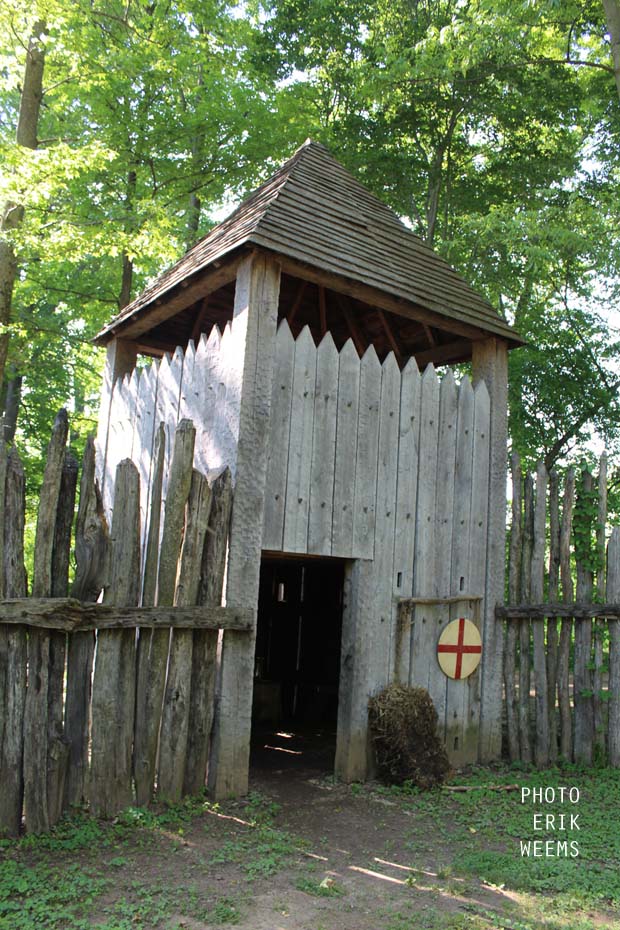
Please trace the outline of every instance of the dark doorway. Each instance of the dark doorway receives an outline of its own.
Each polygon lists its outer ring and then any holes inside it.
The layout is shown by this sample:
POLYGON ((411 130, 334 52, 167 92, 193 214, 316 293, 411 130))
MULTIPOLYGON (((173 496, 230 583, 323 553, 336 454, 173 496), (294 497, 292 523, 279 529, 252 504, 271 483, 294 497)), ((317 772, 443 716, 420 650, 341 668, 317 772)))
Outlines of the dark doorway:
POLYGON ((253 718, 253 764, 263 767, 274 764, 288 768, 295 764, 333 770, 337 715, 341 641, 344 562, 336 559, 276 558, 264 557, 261 566, 255 667, 253 718))

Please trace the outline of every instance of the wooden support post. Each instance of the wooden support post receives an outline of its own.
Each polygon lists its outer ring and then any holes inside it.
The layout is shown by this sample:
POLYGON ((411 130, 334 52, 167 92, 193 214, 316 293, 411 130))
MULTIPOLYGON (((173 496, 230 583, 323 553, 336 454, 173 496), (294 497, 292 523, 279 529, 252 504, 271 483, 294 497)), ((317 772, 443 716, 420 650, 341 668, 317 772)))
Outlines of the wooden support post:
MULTIPOLYGON (((519 601, 521 585, 522 528, 522 477, 520 461, 517 453, 513 453, 511 460, 512 484, 512 512, 509 557, 509 599, 511 603, 519 601)), ((506 702, 507 731, 509 755, 511 762, 517 761, 520 757, 519 728, 517 703, 515 683, 518 625, 507 623, 505 635, 504 682, 506 702)))
MULTIPOLYGON (((19 625, 11 629, 4 628, 0 636, 0 644, 5 650, 5 676, 2 711, 4 735, 0 748, 0 833, 16 837, 21 829, 24 782, 23 762, 24 728, 24 713, 27 683, 27 627, 19 625)), ((25 598, 27 593, 26 571, 24 563, 25 479, 23 467, 14 448, 6 455, 3 443, 0 448, 0 501, 3 505, 0 515, 0 532, 2 536, 3 560, 0 570, 0 587, 5 597, 25 598)), ((4 657, 0 648, 0 661, 4 657)))
POLYGON ((108 343, 101 395, 96 446, 98 460, 97 465, 97 478, 99 482, 103 499, 109 503, 109 498, 112 493, 115 475, 111 475, 111 481, 106 481, 106 467, 108 447, 110 417, 115 384, 117 380, 132 372, 135 366, 137 357, 137 348, 135 344, 126 340, 117 338, 108 343))
POLYGON ((254 628, 250 634, 227 631, 223 637, 220 676, 220 699, 216 716, 212 751, 209 767, 209 787, 217 799, 247 793, 256 628, 266 480, 269 427, 280 278, 280 266, 267 255, 255 254, 242 262, 238 270, 231 335, 235 351, 230 353, 237 366, 230 374, 231 413, 235 420, 233 431, 238 430, 236 481, 232 512, 226 602, 230 606, 251 608, 255 613, 254 628))
MULTIPOLYGON (((620 768, 620 618, 608 622, 610 644, 609 651, 609 686, 608 748, 609 764, 613 767, 620 768)), ((620 527, 614 527, 611 536, 608 547, 607 560, 606 597, 611 602, 620 600, 620 527)))
POLYGON ((507 344, 503 339, 493 337, 473 343, 473 382, 485 381, 491 402, 490 433, 489 494, 485 598, 482 618, 483 628, 483 657, 481 669, 481 706, 479 758, 483 763, 500 757, 501 749, 502 682, 503 644, 502 627, 495 620, 495 606, 503 601, 504 584, 506 515, 507 380, 507 344))
MULTIPOLYGON (((546 660, 545 624, 546 623, 533 624, 533 661, 535 685, 536 727, 535 761, 538 768, 545 768, 549 762, 549 717, 548 684, 546 660)), ((533 602, 543 601, 544 585, 545 533, 546 525, 546 497, 548 478, 544 465, 540 462, 537 469, 533 548, 532 553, 530 594, 533 602)))
POLYGON ((360 559, 348 564, 346 571, 343 598, 343 617, 338 715, 335 772, 337 777, 348 783, 362 781, 367 777, 371 752, 368 724, 368 707, 369 683, 372 679, 372 652, 370 639, 368 635, 373 613, 373 561, 360 559))

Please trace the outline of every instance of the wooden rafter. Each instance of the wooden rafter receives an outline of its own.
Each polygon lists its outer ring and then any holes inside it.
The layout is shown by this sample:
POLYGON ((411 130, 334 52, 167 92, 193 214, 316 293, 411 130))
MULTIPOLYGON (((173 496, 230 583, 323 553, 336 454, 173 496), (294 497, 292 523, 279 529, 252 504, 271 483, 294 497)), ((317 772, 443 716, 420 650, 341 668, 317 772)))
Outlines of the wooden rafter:
POLYGON ((308 283, 307 281, 302 281, 299 288, 291 309, 288 315, 287 320, 290 327, 292 327, 297 313, 301 305, 308 283))
POLYGON ((209 297, 205 296, 203 300, 192 329, 192 335, 191 337, 195 343, 202 332, 202 327, 209 305, 209 297))
POLYGON ((400 367, 402 367, 402 354, 396 340, 391 326, 383 310, 378 309, 377 312, 391 349, 394 353, 396 360, 400 367))
POLYGON ((341 309, 351 337, 359 356, 363 355, 367 347, 367 343, 362 334, 354 315, 351 310, 345 298, 338 294, 338 302, 341 309))
POLYGON ((94 341, 98 344, 105 344, 115 336, 133 340, 148 332, 206 296, 234 280, 241 257, 237 256, 224 265, 200 272, 191 278, 187 278, 174 287, 169 294, 164 295, 153 303, 139 308, 125 317, 121 317, 111 323, 98 334, 94 341))
POLYGON ((429 325, 423 323, 423 328, 427 339, 430 347, 434 347, 436 344, 436 340, 429 325))

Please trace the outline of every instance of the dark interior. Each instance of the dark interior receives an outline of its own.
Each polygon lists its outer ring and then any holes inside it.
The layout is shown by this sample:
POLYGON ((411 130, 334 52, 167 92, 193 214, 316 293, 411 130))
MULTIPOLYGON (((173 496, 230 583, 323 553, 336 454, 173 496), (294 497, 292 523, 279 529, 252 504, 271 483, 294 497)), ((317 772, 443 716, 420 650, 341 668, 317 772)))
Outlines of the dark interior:
POLYGON ((337 718, 342 622, 342 605, 344 562, 336 559, 267 558, 263 558, 261 566, 253 705, 253 761, 263 767, 268 766, 270 755, 274 765, 308 764, 308 755, 320 751, 332 756, 324 761, 326 769, 332 767, 337 718))
MULTIPOLYGON (((286 318, 295 338, 304 326, 308 325, 317 345, 328 330, 338 349, 351 337, 360 357, 371 343, 375 347, 381 362, 392 350, 400 367, 413 355, 422 370, 430 361, 437 365, 465 361, 471 357, 471 341, 432 327, 425 323, 378 308, 320 285, 282 274, 279 307, 279 320, 286 318)), ((138 350, 145 354, 158 355, 173 351, 177 345, 185 347, 190 339, 197 341, 202 333, 208 334, 215 324, 222 328, 233 316, 235 281, 231 282, 211 294, 157 325, 141 338, 138 350)))

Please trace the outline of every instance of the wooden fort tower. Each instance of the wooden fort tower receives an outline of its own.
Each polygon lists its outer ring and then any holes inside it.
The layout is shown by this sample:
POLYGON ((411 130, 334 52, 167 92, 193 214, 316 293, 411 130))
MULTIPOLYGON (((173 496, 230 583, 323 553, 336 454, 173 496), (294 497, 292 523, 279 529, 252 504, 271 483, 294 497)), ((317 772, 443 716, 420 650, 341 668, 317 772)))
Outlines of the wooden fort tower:
POLYGON ((506 471, 507 351, 522 342, 493 308, 317 143, 306 142, 278 172, 123 311, 97 337, 108 353, 98 439, 99 473, 106 507, 110 506, 116 465, 130 455, 140 469, 142 516, 146 534, 154 432, 163 421, 170 441, 180 418, 191 418, 196 428, 195 467, 210 475, 228 465, 235 481, 227 566, 226 603, 255 611, 254 635, 227 630, 221 640, 218 699, 212 750, 217 763, 212 788, 219 797, 247 791, 253 691, 278 700, 288 715, 320 709, 337 719, 336 774, 349 781, 365 778, 369 763, 367 704, 369 696, 393 679, 430 689, 449 753, 455 764, 499 758, 501 738, 502 639, 493 608, 503 599, 506 471), (436 661, 437 638, 447 622, 465 615, 480 629, 484 649, 479 669, 465 681, 446 678, 436 661), (435 367, 470 361, 473 374, 457 383, 449 367, 440 380, 435 367))

